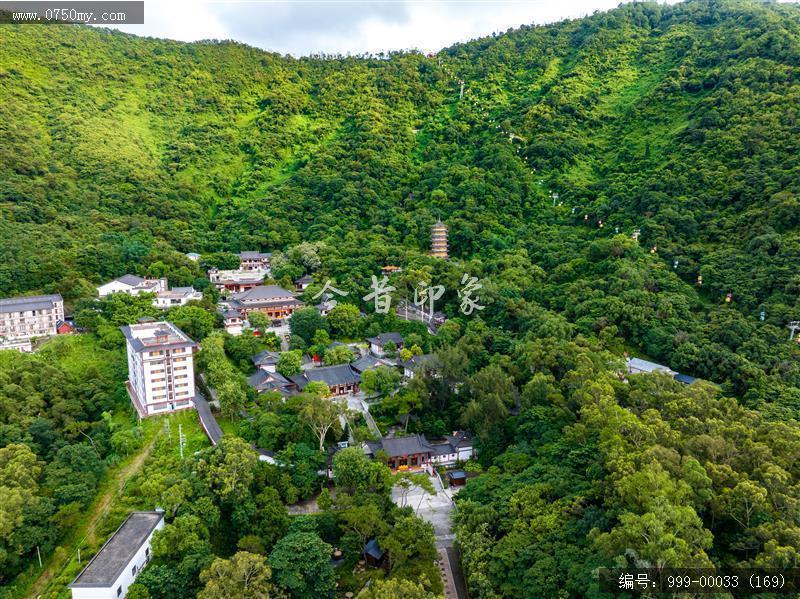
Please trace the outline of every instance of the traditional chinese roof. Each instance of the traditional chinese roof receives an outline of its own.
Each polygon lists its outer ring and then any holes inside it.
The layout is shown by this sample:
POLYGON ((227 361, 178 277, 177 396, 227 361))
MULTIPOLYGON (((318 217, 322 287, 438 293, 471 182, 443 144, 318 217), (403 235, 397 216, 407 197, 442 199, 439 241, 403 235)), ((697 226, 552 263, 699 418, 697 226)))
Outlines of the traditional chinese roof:
POLYGON ((256 251, 244 251, 239 253, 240 259, 251 259, 249 260, 258 259, 267 259, 271 258, 272 254, 270 253, 264 253, 256 251))
POLYGON ((294 298, 293 293, 276 285, 260 285, 243 292, 232 295, 231 299, 239 302, 248 303, 272 300, 288 298, 294 298))
POLYGON ((275 364, 279 361, 280 352, 275 352, 264 350, 251 358, 251 359, 255 366, 270 365, 275 364))
POLYGON ((367 341, 379 347, 383 347, 390 341, 398 345, 403 343, 403 339, 401 334, 393 331, 388 333, 382 333, 374 337, 367 338, 367 341))
POLYGON ((398 364, 403 367, 412 370, 422 367, 422 368, 437 369, 442 368, 442 361, 434 354, 424 354, 422 355, 416 355, 405 361, 399 361, 398 364))
POLYGON ((363 373, 364 371, 382 366, 388 366, 389 363, 373 356, 371 354, 367 354, 351 363, 352 368, 359 372, 363 373))
POLYGON ((313 282, 313 278, 309 275, 305 274, 294 282, 300 284, 307 283, 311 283, 313 282))
POLYGON ((322 382, 330 387, 354 384, 360 383, 361 379, 360 373, 353 369, 350 364, 342 364, 338 365, 307 369, 301 374, 290 377, 302 390, 309 382, 322 382))
POLYGON ((377 560, 379 560, 384 556, 384 552, 379 546, 377 540, 374 538, 367 542, 364 548, 364 553, 377 560))
POLYGON ((410 436, 380 439, 380 448, 390 457, 398 457, 415 454, 428 453, 431 451, 431 446, 423 435, 418 434, 410 436))
POLYGON ((296 383, 288 379, 279 373, 273 373, 262 370, 259 370, 248 378, 249 385, 259 392, 272 391, 277 391, 283 394, 287 394, 295 390, 296 383))

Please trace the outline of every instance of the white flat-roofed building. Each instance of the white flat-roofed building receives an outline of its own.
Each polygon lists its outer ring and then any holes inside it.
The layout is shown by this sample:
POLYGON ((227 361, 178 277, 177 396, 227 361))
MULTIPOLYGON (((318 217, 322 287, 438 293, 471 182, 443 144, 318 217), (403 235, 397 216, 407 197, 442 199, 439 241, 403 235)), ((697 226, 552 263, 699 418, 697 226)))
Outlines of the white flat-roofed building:
POLYGON ((171 322, 149 322, 120 327, 126 339, 129 374, 127 385, 131 400, 141 417, 145 417, 193 407, 195 392, 193 357, 197 344, 171 322))
POLYGON ((167 279, 163 278, 157 279, 143 278, 131 274, 127 274, 97 287, 98 294, 101 298, 112 293, 123 293, 136 296, 142 293, 158 293, 167 290, 167 279))
POLYGON ((190 301, 199 301, 203 299, 203 294, 192 287, 175 287, 171 289, 158 292, 153 302, 156 307, 163 309, 185 305, 190 301))
POLYGON ((128 589, 151 558, 151 542, 154 532, 164 527, 164 515, 161 510, 151 512, 132 512, 69 586, 72 593, 72 599, 119 599, 125 597, 128 589))
POLYGON ((30 340, 35 337, 42 337, 56 335, 58 322, 64 320, 64 307, 63 298, 57 294, 52 295, 32 296, 0 299, 0 349, 15 349, 21 351, 31 351, 32 346, 30 340))

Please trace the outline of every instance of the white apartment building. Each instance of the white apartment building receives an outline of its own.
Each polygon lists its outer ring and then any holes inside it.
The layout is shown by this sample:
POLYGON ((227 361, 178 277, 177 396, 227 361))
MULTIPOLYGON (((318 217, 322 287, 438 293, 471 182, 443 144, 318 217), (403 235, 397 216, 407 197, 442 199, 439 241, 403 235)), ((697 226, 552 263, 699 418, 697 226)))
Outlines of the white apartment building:
POLYGON ((64 306, 63 297, 57 295, 32 296, 0 299, 0 349, 16 349, 22 351, 32 351, 31 338, 48 336, 57 334, 57 323, 64 320, 64 306))
POLYGON ((130 295, 138 295, 141 293, 158 293, 167 290, 168 283, 166 278, 154 279, 139 277, 131 274, 127 274, 97 287, 99 297, 103 297, 112 293, 124 293, 130 295))
POLYGON ((168 290, 158 292, 153 302, 154 306, 164 310, 172 307, 185 305, 190 301, 199 301, 203 299, 203 294, 192 287, 175 287, 168 290))
POLYGON ((129 587, 149 561, 151 556, 151 543, 154 532, 165 527, 163 510, 151 512, 132 512, 69 586, 73 599, 117 599, 124 598, 129 587))
POLYGON ((162 322, 143 323, 120 327, 127 341, 127 349, 129 376, 127 387, 133 404, 140 416, 145 417, 193 407, 195 392, 193 357, 197 344, 172 323, 162 322))

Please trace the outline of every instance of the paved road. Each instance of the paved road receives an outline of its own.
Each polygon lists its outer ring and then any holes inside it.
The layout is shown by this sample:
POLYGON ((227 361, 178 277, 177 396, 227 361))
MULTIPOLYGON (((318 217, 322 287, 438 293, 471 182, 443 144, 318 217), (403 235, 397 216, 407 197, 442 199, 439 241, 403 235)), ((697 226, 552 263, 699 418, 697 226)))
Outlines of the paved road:
POLYGON ((198 392, 193 401, 200 419, 202 427, 209 439, 212 445, 216 446, 219 442, 223 434, 222 430, 212 412, 208 403, 203 395, 198 392))
MULTIPOLYGON (((433 525, 440 566, 445 587, 445 598, 450 599, 467 599, 466 587, 460 565, 460 556, 457 549, 454 545, 456 537, 452 529, 451 513, 454 507, 450 490, 442 487, 438 477, 429 477, 436 490, 435 495, 431 495, 422 489, 415 487, 407 495, 405 505, 412 507, 419 516, 433 525)), ((400 492, 396 487, 392 492, 392 499, 398 505, 402 505, 403 500, 400 492)))
POLYGON ((348 396, 347 401, 348 409, 358 412, 363 414, 368 427, 373 434, 380 438, 381 436, 380 430, 369 412, 368 404, 364 400, 364 393, 359 393, 357 394, 348 396))

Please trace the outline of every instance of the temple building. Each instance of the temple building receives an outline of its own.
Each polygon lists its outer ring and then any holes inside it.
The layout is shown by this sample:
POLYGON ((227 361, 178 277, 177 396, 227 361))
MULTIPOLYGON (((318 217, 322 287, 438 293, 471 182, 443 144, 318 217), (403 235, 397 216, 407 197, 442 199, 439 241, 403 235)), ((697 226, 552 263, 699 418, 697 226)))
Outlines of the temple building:
POLYGON ((440 220, 439 220, 432 226, 431 235, 431 256, 443 259, 448 259, 448 233, 447 226, 440 220))
POLYGON ((290 376, 289 379, 296 384, 298 389, 302 391, 310 382, 320 382, 325 384, 329 389, 332 396, 339 396, 350 395, 358 393, 360 389, 361 376, 359 372, 353 369, 350 364, 335 365, 315 368, 305 369, 301 374, 290 376))
POLYGON ((246 251, 239 254, 240 262, 240 266, 239 270, 244 271, 251 271, 269 273, 271 265, 272 253, 263 253, 256 251, 246 251))
POLYGON ((393 470, 424 470, 431 471, 434 466, 452 467, 459 463, 471 459, 475 454, 471 434, 461 431, 456 431, 440 440, 430 441, 423 435, 419 434, 399 437, 383 438, 376 441, 367 441, 362 446, 366 455, 374 459, 380 450, 386 457, 388 466, 393 470))
POLYGON ((216 268, 208 269, 208 275, 209 279, 219 291, 224 294, 229 292, 238 293, 246 291, 262 284, 266 273, 263 271, 239 270, 220 270, 216 268))
POLYGON ((306 305, 294 297, 293 293, 276 285, 260 285, 243 292, 232 295, 228 302, 232 310, 237 310, 245 316, 253 312, 260 312, 273 320, 283 320, 289 317, 296 310, 306 305))

